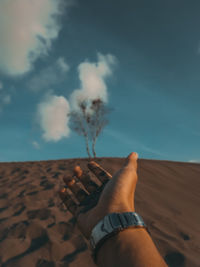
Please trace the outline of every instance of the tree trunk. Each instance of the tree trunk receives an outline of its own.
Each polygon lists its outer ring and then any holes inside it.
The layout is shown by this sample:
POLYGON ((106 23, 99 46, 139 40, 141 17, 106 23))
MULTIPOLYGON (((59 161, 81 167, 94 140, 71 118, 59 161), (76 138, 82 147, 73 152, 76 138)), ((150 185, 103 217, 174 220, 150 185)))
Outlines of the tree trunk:
POLYGON ((86 134, 85 138, 86 144, 86 149, 89 159, 91 159, 91 156, 89 148, 88 138, 86 134))
POLYGON ((95 146, 96 144, 97 138, 96 136, 93 140, 92 146, 92 150, 94 158, 96 158, 95 146))

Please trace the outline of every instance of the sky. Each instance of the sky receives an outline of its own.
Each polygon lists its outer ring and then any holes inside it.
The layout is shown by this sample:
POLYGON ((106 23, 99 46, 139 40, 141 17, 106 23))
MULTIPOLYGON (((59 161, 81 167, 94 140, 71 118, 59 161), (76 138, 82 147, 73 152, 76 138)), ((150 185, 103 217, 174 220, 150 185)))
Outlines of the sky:
POLYGON ((68 114, 77 108, 77 100, 101 98, 112 111, 109 115, 109 123, 98 138, 96 149, 97 157, 125 157, 131 152, 137 152, 140 158, 189 162, 200 162, 200 29, 200 1, 172 0, 165 1, 157 0, 108 0, 42 0, 0 0, 0 162, 23 161, 32 161, 87 157, 84 139, 71 129, 68 114))

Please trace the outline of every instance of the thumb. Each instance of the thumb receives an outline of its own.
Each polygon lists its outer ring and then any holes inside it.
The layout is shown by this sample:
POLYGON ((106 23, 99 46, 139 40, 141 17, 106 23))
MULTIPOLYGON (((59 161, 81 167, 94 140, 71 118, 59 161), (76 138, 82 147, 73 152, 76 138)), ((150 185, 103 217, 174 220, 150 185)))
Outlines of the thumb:
POLYGON ((100 207, 103 207, 104 211, 106 206, 108 209, 110 204, 115 209, 124 205, 134 211, 134 195, 138 178, 137 177, 137 162, 138 154, 136 153, 131 153, 126 159, 124 166, 118 171, 117 171, 105 186, 100 197, 99 202, 100 207))
POLYGON ((138 155, 136 152, 132 152, 126 159, 124 164, 122 168, 113 176, 113 179, 111 179, 111 183, 115 184, 115 186, 118 186, 120 183, 120 188, 124 190, 132 191, 135 187, 137 182, 137 163, 138 155))
POLYGON ((137 152, 133 152, 129 154, 125 161, 124 167, 133 167, 137 172, 137 164, 138 154, 137 152))

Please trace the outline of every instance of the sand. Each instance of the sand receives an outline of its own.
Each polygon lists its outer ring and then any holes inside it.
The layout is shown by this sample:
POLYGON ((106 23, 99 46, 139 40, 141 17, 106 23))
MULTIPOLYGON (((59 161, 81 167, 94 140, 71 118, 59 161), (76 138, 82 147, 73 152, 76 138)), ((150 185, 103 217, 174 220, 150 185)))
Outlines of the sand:
MULTIPOLYGON (((15 163, 0 163, 0 267, 21 267, 25 266, 32 267, 61 267, 68 266, 73 267, 96 266, 91 259, 88 244, 79 231, 72 215, 63 205, 59 206, 61 201, 57 194, 57 190, 64 184, 62 180, 64 174, 70 173, 75 164, 79 163, 85 169, 87 164, 87 159, 70 159, 63 160, 15 163)), ((136 191, 136 211, 141 215, 148 226, 152 237, 157 247, 170 267, 200 267, 200 164, 152 160, 138 159, 138 171, 139 179, 136 191)), ((113 174, 122 166, 124 158, 100 158, 96 161, 113 174)))

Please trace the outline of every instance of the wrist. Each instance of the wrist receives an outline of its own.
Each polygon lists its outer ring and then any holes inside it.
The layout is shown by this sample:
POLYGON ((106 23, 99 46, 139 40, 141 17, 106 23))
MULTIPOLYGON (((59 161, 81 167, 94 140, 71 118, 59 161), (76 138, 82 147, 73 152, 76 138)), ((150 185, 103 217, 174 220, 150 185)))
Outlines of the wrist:
POLYGON ((101 247, 97 253, 97 265, 100 267, 108 267, 113 266, 124 267, 124 266, 128 267, 137 266, 135 267, 144 266, 153 267, 157 266, 162 267, 167 267, 167 266, 157 249, 150 236, 148 233, 147 229, 143 228, 127 228, 122 231, 111 237, 107 240, 105 242, 101 247))
MULTIPOLYGON (((105 241, 99 249, 97 253, 97 265, 106 267, 108 266, 129 266, 129 264, 124 262, 120 265, 119 258, 116 258, 116 255, 122 255, 122 253, 129 254, 133 253, 133 240, 137 240, 136 239, 141 237, 142 231, 146 236, 147 232, 145 228, 127 228, 123 230, 114 235, 105 241), (113 261, 116 259, 116 262, 113 261)), ((127 257, 128 260, 131 257, 127 257)))
POLYGON ((146 226, 142 219, 140 215, 134 212, 130 212, 118 213, 115 212, 107 215, 93 228, 92 233, 90 239, 90 243, 92 251, 92 255, 95 263, 96 263, 96 256, 98 251, 106 240, 111 238, 111 237, 128 228, 146 228, 146 226))

